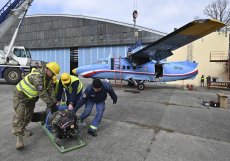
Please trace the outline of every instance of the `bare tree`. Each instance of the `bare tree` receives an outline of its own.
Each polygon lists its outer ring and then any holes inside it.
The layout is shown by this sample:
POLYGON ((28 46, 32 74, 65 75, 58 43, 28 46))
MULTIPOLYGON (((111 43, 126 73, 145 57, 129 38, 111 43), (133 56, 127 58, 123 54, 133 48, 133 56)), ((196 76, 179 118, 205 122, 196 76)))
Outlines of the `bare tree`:
POLYGON ((230 20, 230 8, 228 8, 229 2, 228 0, 215 0, 217 1, 210 2, 212 3, 208 5, 203 12, 205 15, 211 18, 216 19, 225 23, 228 24, 230 20))

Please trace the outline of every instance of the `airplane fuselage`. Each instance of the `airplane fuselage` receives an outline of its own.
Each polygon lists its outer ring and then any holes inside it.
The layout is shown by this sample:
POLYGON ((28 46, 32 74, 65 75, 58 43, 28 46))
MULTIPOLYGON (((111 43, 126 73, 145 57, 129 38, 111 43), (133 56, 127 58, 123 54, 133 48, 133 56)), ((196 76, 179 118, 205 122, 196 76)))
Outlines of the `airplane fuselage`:
POLYGON ((107 63, 87 65, 82 67, 76 68, 76 74, 82 76, 86 78, 99 78, 114 79, 131 80, 129 79, 137 80, 141 80, 153 82, 158 81, 161 79, 160 81, 164 82, 173 81, 179 80, 190 79, 194 78, 197 74, 198 72, 197 67, 197 63, 188 61, 174 62, 168 63, 170 62, 159 64, 152 61, 148 63, 140 65, 136 65, 134 64, 129 60, 125 58, 122 58, 118 59, 118 57, 116 61, 116 59, 112 59, 107 62, 107 63))

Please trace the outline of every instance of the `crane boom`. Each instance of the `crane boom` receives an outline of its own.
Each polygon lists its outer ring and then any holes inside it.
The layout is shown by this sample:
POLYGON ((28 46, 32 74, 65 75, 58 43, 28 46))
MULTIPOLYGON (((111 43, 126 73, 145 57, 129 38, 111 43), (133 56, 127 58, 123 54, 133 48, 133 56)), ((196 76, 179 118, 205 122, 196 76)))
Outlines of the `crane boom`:
POLYGON ((8 30, 18 19, 28 8, 33 1, 34 0, 14 0, 11 4, 11 0, 9 0, 6 4, 0 11, 0 38, 2 38, 2 37, 8 30))
POLYGON ((4 79, 9 83, 15 84, 19 82, 22 78, 22 74, 24 74, 29 73, 33 66, 30 53, 28 49, 27 49, 23 46, 14 46, 15 41, 19 31, 20 27, 29 7, 33 1, 34 0, 8 0, 8 1, 3 7, 0 11, 0 38, 1 40, 4 35, 15 23, 18 23, 10 42, 8 46, 5 46, 3 50, 0 50, 0 79, 4 79))

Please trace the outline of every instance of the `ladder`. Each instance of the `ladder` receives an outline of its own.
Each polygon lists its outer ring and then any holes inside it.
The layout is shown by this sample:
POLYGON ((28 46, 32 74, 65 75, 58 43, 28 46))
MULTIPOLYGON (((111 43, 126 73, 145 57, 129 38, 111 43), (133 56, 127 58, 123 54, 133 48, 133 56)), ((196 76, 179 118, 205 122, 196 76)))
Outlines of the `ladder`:
POLYGON ((113 60, 114 64, 114 77, 115 85, 119 85, 122 86, 122 73, 121 60, 121 56, 118 57, 114 56, 114 62, 113 60))
POLYGON ((7 19, 13 9, 17 9, 25 0, 16 0, 12 1, 14 0, 9 0, 3 7, 0 11, 0 24, 7 19))

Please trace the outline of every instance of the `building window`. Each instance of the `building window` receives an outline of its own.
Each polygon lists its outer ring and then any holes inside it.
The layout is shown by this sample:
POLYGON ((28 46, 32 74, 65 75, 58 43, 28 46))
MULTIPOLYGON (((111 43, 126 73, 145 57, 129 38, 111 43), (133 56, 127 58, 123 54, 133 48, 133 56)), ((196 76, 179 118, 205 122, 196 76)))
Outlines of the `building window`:
POLYGON ((94 35, 91 35, 90 38, 91 41, 95 40, 94 39, 94 35))
POLYGON ((130 66, 127 66, 127 69, 130 70, 130 66))

